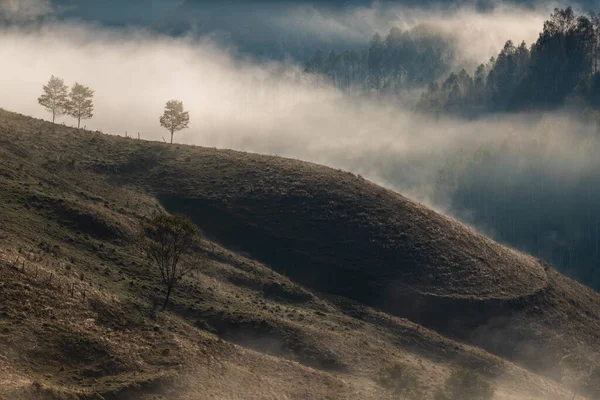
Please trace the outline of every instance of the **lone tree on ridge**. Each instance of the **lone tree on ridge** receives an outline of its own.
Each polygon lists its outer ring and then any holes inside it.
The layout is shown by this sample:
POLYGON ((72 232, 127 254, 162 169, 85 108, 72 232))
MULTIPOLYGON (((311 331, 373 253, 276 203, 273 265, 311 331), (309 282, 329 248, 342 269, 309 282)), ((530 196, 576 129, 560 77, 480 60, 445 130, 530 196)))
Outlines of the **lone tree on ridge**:
POLYGON ((89 119, 93 117, 94 106, 92 101, 94 93, 95 92, 88 87, 77 83, 75 83, 71 89, 69 96, 67 107, 67 113, 71 116, 76 119, 78 123, 77 127, 80 128, 81 119, 89 119))
POLYGON ((52 122, 55 123, 55 118, 66 114, 68 105, 68 89, 64 82, 64 80, 53 75, 52 75, 47 85, 43 85, 43 94, 38 99, 39 104, 43 106, 48 112, 52 113, 52 122))
POLYGON ((170 143, 173 144, 173 138, 174 132, 182 130, 188 128, 190 120, 189 113, 190 112, 184 111, 183 101, 171 100, 166 103, 164 113, 160 119, 160 123, 162 127, 168 129, 171 135, 171 139, 170 143))

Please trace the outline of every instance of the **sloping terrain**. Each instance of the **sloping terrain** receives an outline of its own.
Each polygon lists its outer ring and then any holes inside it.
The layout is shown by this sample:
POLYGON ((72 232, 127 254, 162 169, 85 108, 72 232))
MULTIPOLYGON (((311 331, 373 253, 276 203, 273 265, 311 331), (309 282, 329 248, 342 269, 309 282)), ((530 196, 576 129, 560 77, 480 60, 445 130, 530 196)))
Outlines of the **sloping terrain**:
POLYGON ((167 398, 316 398, 392 398, 376 381, 381 367, 399 362, 416 368, 427 399, 431 397, 451 371, 461 366, 476 369, 497 385, 497 398, 563 399, 570 395, 558 385, 582 380, 600 356, 600 296, 528 256, 499 245, 459 223, 352 174, 309 163, 237 152, 148 142, 72 129, 0 110, 0 398, 92 396, 107 399, 152 398, 159 392, 167 398), (154 270, 146 265, 136 249, 136 236, 142 219, 160 210, 188 214, 206 234, 198 253, 203 267, 177 289, 168 312, 157 312, 153 303, 163 294, 154 270))

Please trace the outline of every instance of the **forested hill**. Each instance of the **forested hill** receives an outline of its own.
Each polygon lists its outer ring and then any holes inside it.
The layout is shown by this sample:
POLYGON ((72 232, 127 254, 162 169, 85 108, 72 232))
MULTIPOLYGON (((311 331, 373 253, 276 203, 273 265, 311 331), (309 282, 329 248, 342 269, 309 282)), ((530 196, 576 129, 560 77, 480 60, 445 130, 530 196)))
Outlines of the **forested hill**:
POLYGON ((439 198, 457 215, 492 234, 498 240, 544 259, 568 275, 600 291, 600 223, 598 218, 600 193, 598 169, 595 159, 600 138, 593 124, 597 123, 600 104, 600 19, 597 15, 576 15, 571 8, 555 11, 546 23, 537 41, 530 47, 523 43, 516 45, 510 40, 497 57, 478 67, 474 74, 463 71, 451 74, 443 82, 431 84, 418 103, 419 110, 438 115, 449 114, 472 118, 493 114, 532 111, 539 115, 555 115, 559 110, 573 116, 572 121, 584 119, 592 123, 587 134, 566 130, 572 141, 568 150, 554 144, 551 136, 541 138, 521 132, 502 143, 490 144, 445 166, 437 185, 439 198), (561 149, 574 157, 568 163, 561 159, 561 149))
MULTIPOLYGON (((558 110, 571 116, 569 121, 592 121, 589 131, 574 133, 565 121, 565 136, 571 136, 571 147, 567 150, 553 143, 552 136, 529 135, 521 131, 453 156, 441 167, 435 186, 434 203, 491 235, 497 240, 546 260, 566 274, 600 291, 600 177, 594 155, 600 148, 600 136, 593 126, 598 120, 600 101, 600 18, 595 14, 577 15, 571 7, 555 11, 544 25, 537 41, 530 46, 524 42, 508 41, 497 56, 473 70, 454 72, 439 80, 435 77, 451 67, 453 55, 442 38, 424 35, 418 30, 403 32, 394 28, 386 38, 375 37, 367 49, 357 52, 335 53, 318 53, 306 65, 306 72, 318 74, 341 89, 385 93, 394 93, 411 86, 417 86, 429 79, 431 83, 422 95, 417 105, 423 113, 439 116, 446 114, 474 119, 501 113, 512 119, 515 113, 532 112, 531 120, 536 121, 546 115, 557 115, 558 110), (564 152, 573 157, 566 162, 564 152)), ((487 124, 481 135, 493 136, 493 124, 487 124)))
POLYGON ((339 89, 354 91, 368 91, 372 90, 393 93, 401 89, 413 86, 423 86, 434 80, 438 79, 449 72, 456 58, 452 39, 435 32, 424 26, 418 26, 410 30, 404 31, 393 27, 384 39, 378 34, 374 35, 368 48, 357 51, 337 52, 333 49, 326 55, 319 49, 311 59, 305 63, 305 72, 318 75, 339 89))
POLYGON ((475 116, 484 113, 503 111, 518 111, 555 109, 566 105, 594 109, 600 107, 600 16, 592 13, 588 15, 577 15, 571 7, 564 9, 557 9, 545 23, 537 41, 529 49, 524 42, 517 46, 509 40, 499 55, 485 64, 481 64, 473 74, 463 70, 458 73, 452 73, 442 83, 432 82, 422 96, 417 107, 423 111, 448 112, 465 116, 475 116))
POLYGON ((418 26, 406 32, 394 27, 384 39, 378 34, 374 35, 369 46, 361 50, 340 52, 333 50, 327 52, 319 51, 305 63, 305 72, 317 74, 340 89, 389 93, 396 93, 408 87, 427 86, 417 105, 419 110, 429 112, 444 112, 471 117, 487 113, 502 111, 545 110, 573 104, 585 107, 596 108, 600 106, 600 18, 597 14, 577 15, 572 8, 556 9, 545 23, 537 41, 530 47, 524 42, 509 40, 497 56, 481 64, 473 71, 451 71, 457 64, 458 45, 450 37, 444 36, 424 26, 418 26))

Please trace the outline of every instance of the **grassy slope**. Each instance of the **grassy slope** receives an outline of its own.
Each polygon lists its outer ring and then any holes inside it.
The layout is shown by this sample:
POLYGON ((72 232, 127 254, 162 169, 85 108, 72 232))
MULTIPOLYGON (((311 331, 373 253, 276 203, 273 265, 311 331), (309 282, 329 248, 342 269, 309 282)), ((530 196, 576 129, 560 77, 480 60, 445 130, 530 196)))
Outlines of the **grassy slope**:
POLYGON ((373 381, 382 365, 401 361, 415 366, 431 393, 449 371, 457 365, 473 366, 497 381, 506 399, 516 392, 529 397, 564 398, 565 394, 552 381, 516 368, 508 359, 557 379, 558 361, 568 354, 593 361, 599 350, 598 295, 568 280, 529 257, 500 246, 452 220, 353 175, 308 163, 242 153, 138 141, 76 130, 0 111, 0 272, 0 360, 0 394, 12 398, 30 389, 32 379, 69 393, 102 393, 105 398, 129 398, 158 389, 171 391, 168 398, 197 398, 202 393, 219 393, 222 398, 264 398, 285 393, 291 398, 385 398, 389 395, 373 381), (133 246, 140 219, 161 208, 189 214, 214 242, 202 242, 203 269, 176 292, 170 312, 153 315, 151 301, 160 291, 153 271, 145 266, 133 246), (468 344, 459 344, 400 317, 408 317, 468 344), (475 343, 505 360, 468 345, 475 343), (368 306, 388 311, 393 317, 368 306))

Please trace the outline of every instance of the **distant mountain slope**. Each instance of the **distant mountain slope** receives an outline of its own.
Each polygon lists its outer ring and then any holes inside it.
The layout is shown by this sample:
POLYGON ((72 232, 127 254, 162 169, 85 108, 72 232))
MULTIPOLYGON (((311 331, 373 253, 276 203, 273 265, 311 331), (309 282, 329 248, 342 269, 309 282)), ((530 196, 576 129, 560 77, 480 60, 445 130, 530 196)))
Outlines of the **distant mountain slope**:
POLYGON ((501 246, 457 222, 354 175, 310 163, 231 151, 141 141, 64 127, 0 110, 0 313, 0 384, 0 398, 16 398, 30 391, 73 396, 98 394, 107 399, 150 398, 160 391, 171 399, 196 399, 208 394, 229 398, 263 398, 267 395, 314 398, 384 399, 393 397, 376 382, 381 367, 400 362, 417 369, 430 397, 454 368, 474 368, 497 385, 499 398, 563 399, 569 395, 557 385, 577 376, 591 399, 599 394, 588 380, 600 353, 600 295, 569 280, 530 257, 501 246), (136 233, 143 218, 162 209, 189 214, 212 241, 204 240, 198 253, 203 268, 178 289, 168 312, 154 315, 151 299, 161 292, 154 271, 146 266, 135 250, 136 233))

